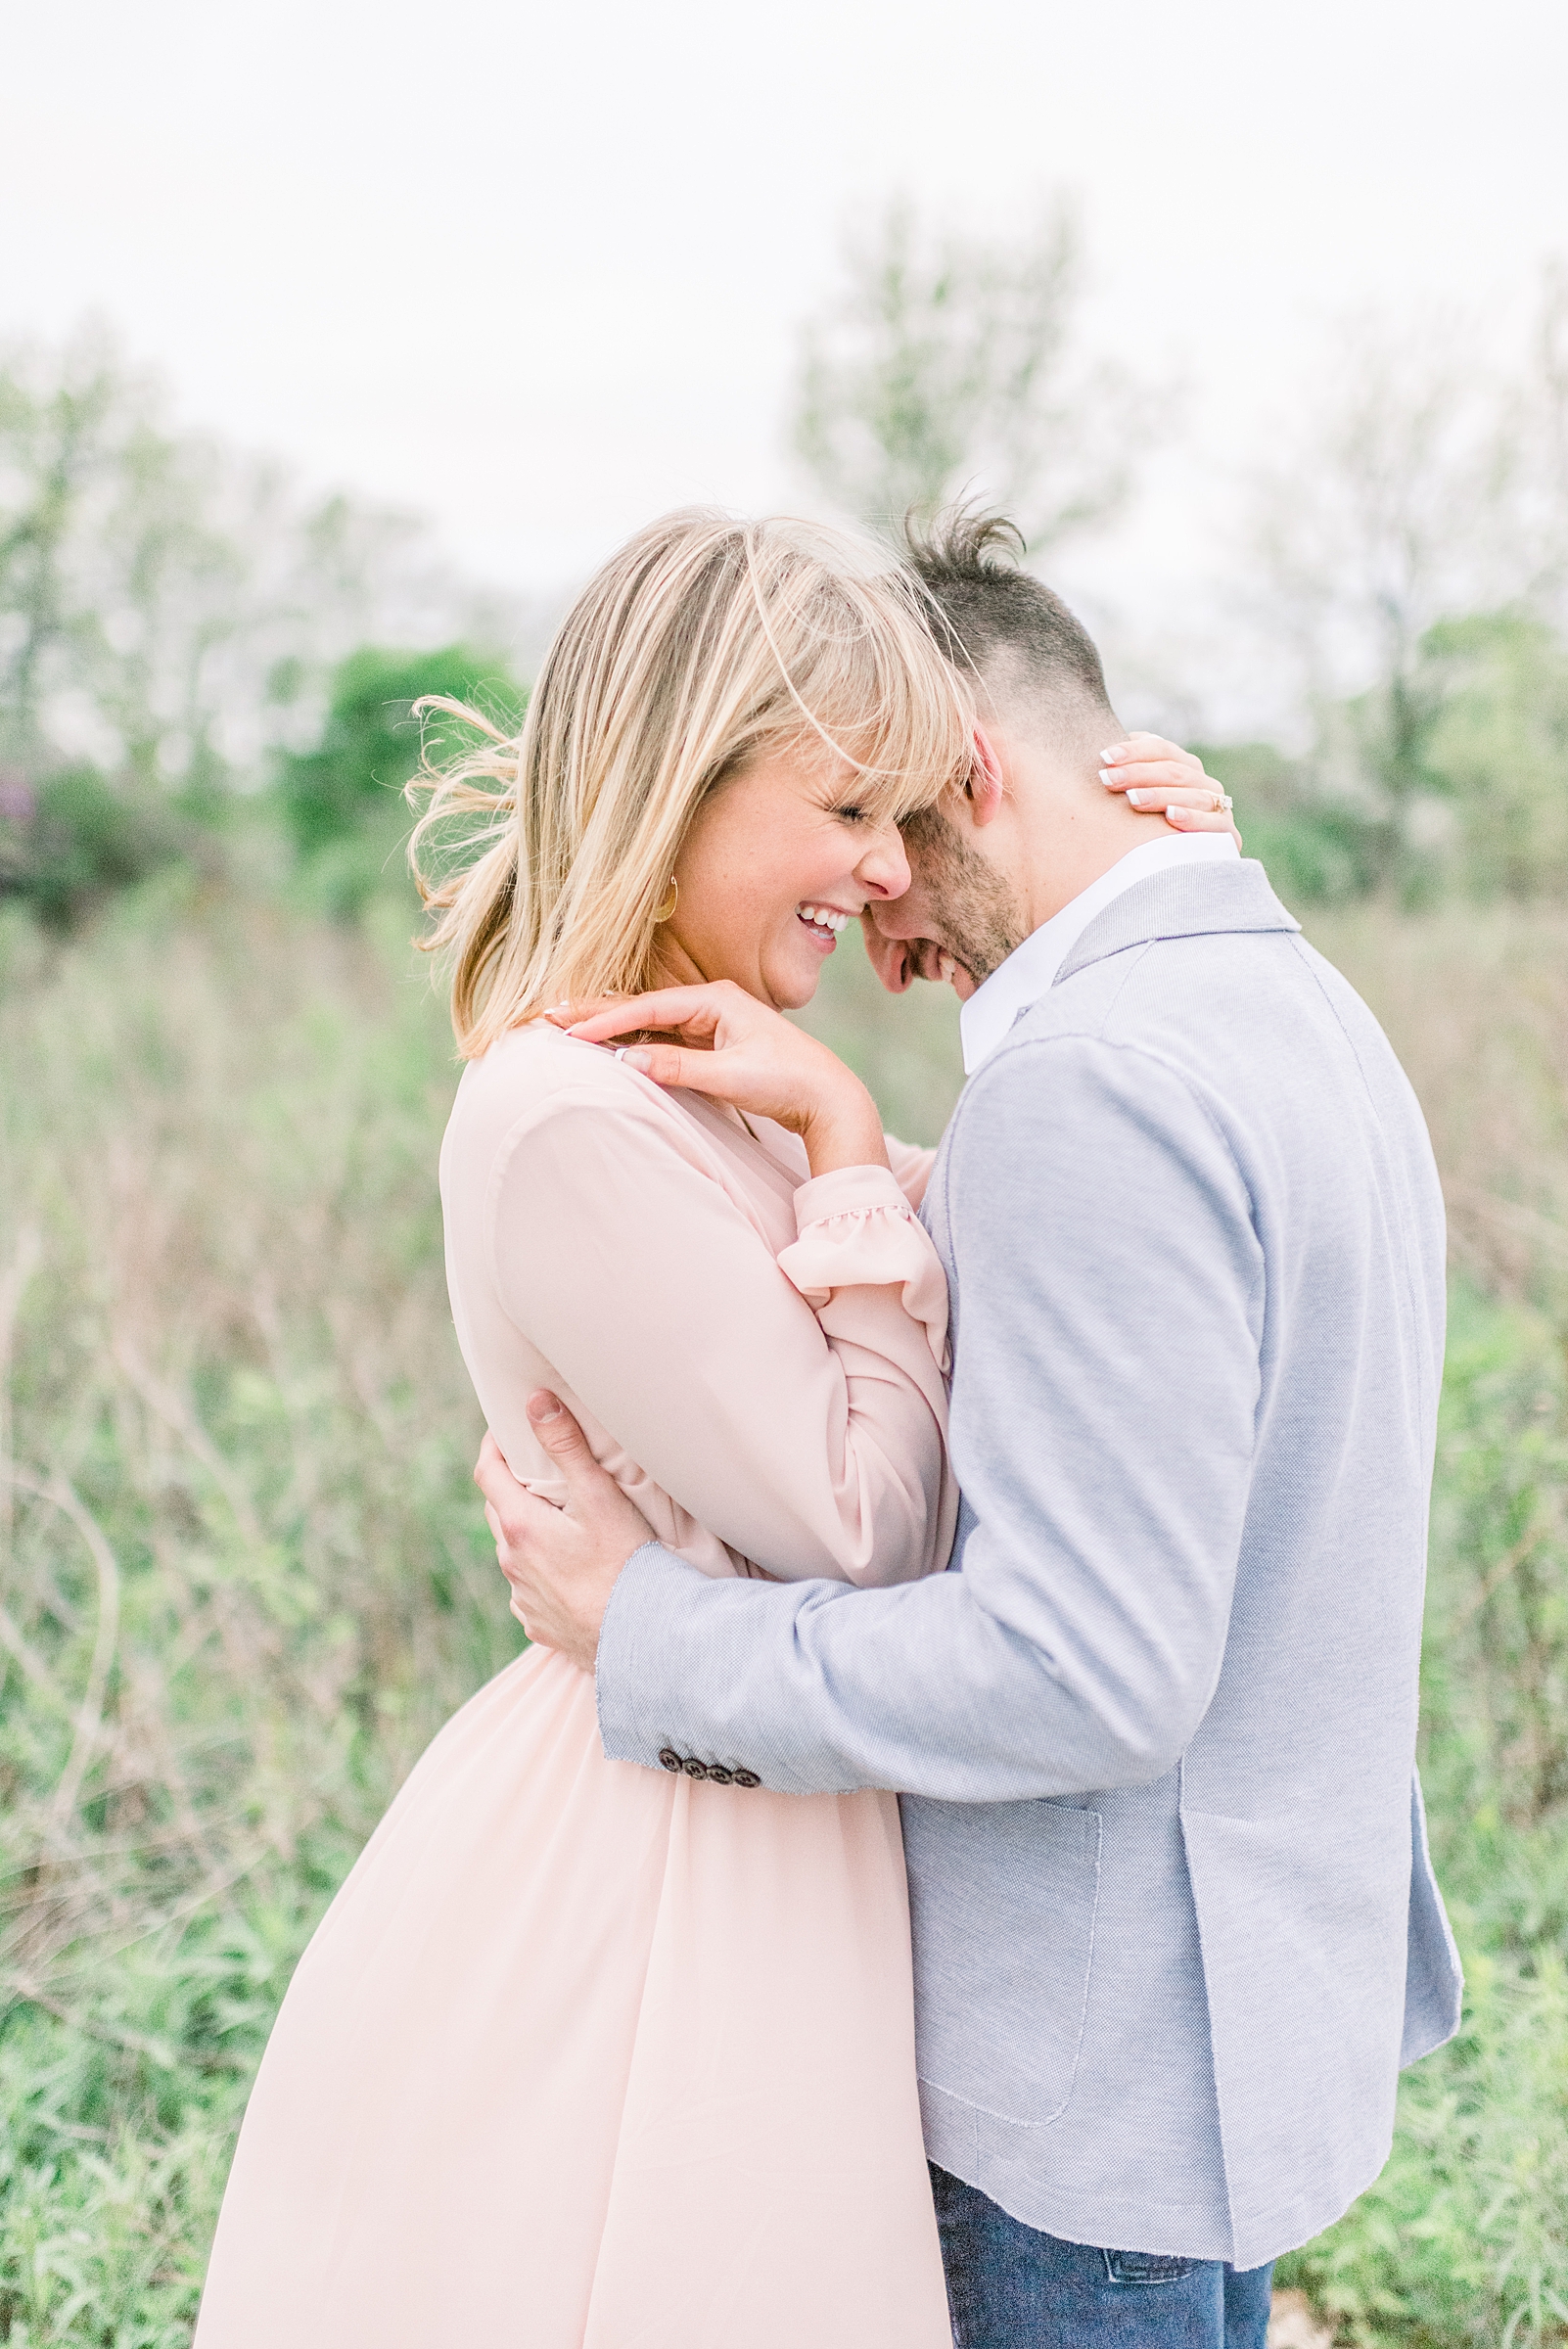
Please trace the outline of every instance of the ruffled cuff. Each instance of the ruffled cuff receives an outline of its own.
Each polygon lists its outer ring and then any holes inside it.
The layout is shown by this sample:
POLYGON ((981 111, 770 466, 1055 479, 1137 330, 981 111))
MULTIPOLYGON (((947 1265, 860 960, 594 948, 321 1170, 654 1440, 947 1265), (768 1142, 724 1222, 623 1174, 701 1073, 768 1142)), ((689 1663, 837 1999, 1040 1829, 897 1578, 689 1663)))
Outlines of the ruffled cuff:
POLYGON ((941 1370, 947 1367, 947 1290, 936 1250, 892 1173, 885 1167, 843 1168, 805 1182, 794 1194, 799 1238, 778 1256, 779 1267, 813 1310, 825 1306, 835 1289, 899 1284, 904 1312, 923 1328, 932 1355, 941 1370))

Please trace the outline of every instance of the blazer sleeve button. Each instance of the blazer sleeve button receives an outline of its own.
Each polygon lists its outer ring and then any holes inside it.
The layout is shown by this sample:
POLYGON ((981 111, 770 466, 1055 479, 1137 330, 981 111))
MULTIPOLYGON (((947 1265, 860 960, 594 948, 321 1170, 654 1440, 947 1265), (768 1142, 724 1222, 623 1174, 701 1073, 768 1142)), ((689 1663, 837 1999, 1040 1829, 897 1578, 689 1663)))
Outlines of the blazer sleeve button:
POLYGON ((760 1786, 761 1782, 759 1774, 747 1769, 738 1769, 732 1773, 732 1783, 747 1788, 754 1788, 760 1786))
POLYGON ((688 1757, 678 1763, 678 1767, 682 1769, 687 1775, 695 1779, 704 1779, 708 1774, 707 1766, 697 1757, 688 1757))
POLYGON ((708 1767, 707 1774, 709 1781, 725 1786, 733 1782, 734 1773, 722 1766, 715 1764, 708 1767))
POLYGON ((668 1772, 679 1772, 683 1769, 682 1757, 673 1749, 668 1746, 660 1751, 658 1758, 661 1766, 668 1772))

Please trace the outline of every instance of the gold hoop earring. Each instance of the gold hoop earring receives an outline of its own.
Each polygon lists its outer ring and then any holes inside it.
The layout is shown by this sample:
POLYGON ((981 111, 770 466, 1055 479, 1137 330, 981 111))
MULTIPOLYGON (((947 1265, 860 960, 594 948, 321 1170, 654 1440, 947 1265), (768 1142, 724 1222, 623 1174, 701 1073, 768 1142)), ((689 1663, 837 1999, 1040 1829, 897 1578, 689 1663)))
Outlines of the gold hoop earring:
POLYGON ((656 925, 666 924, 673 917, 678 900, 678 883, 675 877, 671 874, 667 894, 655 910, 654 918, 656 925))

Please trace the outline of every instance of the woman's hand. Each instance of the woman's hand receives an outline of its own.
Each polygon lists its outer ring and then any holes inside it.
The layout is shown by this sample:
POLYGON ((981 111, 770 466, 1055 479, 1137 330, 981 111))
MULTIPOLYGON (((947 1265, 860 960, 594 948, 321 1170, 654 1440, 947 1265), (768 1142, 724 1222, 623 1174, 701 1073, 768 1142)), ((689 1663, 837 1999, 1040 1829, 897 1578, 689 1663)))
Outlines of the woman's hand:
POLYGON ((1136 732, 1101 753, 1101 779, 1108 790, 1123 793, 1130 805, 1144 812, 1163 811, 1171 826, 1184 832, 1230 831, 1240 847, 1242 838, 1233 820, 1228 795, 1206 774, 1201 760, 1178 745, 1147 732, 1136 732))
POLYGON ((576 1036, 600 1044, 650 1030, 677 1036, 681 1042, 640 1041, 621 1048, 620 1057, 660 1084, 687 1088, 769 1118, 803 1136, 813 1177, 846 1166, 888 1165, 878 1110, 865 1086, 828 1048, 729 982, 659 990, 602 1005, 561 1004, 545 1015, 576 1036))

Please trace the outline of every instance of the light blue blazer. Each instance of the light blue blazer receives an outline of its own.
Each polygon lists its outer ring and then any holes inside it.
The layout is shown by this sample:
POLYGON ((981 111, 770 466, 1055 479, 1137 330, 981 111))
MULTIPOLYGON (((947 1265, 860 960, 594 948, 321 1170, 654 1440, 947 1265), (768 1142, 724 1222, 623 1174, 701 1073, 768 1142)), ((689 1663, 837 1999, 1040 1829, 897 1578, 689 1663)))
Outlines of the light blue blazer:
POLYGON ((1319 2232, 1377 2175, 1391 2144, 1397 2072, 1457 2028, 1461 1974, 1428 1859, 1414 1760, 1418 1654, 1444 1309, 1444 1212, 1422 1115, 1378 1025, 1247 862, 1181 864, 1132 887, 1087 928, 1055 981, 966 1086, 942 1148, 924 1212, 951 1283, 955 1348, 950 1444, 965 1499, 951 1572, 892 1590, 709 1581, 652 1543, 629 1562, 607 1615, 597 1676, 606 1753, 650 1765, 667 1745, 801 1792, 872 1785, 901 1789, 915 1938, 918 2057, 930 2155, 1032 2226, 1093 2244, 1259 2264, 1319 2232))

